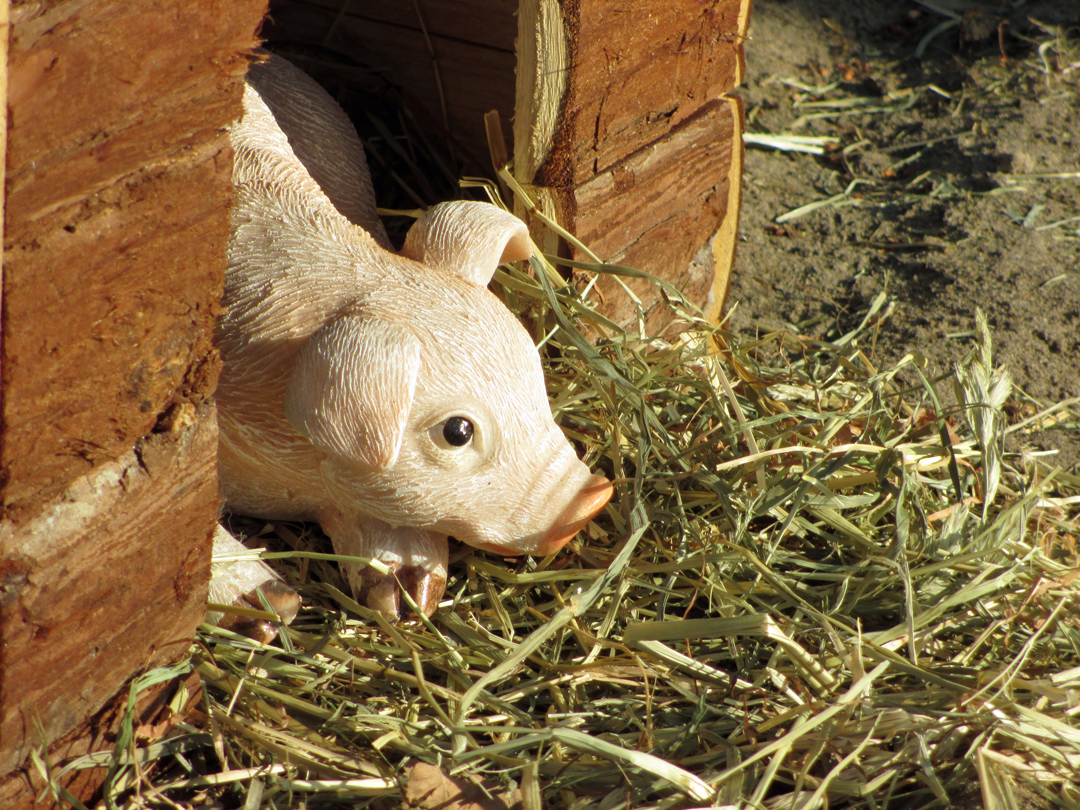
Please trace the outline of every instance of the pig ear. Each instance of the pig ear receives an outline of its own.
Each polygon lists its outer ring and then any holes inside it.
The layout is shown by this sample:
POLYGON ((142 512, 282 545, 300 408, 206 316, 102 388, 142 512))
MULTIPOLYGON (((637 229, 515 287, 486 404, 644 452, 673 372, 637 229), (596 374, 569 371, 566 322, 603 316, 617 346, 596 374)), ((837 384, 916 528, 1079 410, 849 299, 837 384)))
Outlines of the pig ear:
POLYGON ((371 469, 390 469, 395 464, 401 447, 416 386, 420 362, 420 344, 416 337, 403 326, 376 319, 351 316, 339 318, 312 336, 298 354, 284 396, 284 414, 293 428, 324 450, 354 460, 371 469))
POLYGON ((438 204, 423 214, 409 230, 401 254, 407 257, 455 274, 481 286, 486 286, 500 263, 528 259, 533 253, 527 226, 513 215, 490 203, 458 201, 438 204))

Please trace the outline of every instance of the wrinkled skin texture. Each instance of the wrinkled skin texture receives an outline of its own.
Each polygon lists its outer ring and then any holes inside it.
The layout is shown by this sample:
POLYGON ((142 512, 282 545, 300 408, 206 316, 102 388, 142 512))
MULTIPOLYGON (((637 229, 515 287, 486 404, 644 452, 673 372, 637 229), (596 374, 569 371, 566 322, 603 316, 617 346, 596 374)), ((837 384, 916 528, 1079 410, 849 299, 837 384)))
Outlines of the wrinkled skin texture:
POLYGON ((387 613, 399 614, 402 587, 425 614, 433 612, 445 589, 448 535, 473 546, 506 554, 554 552, 603 507, 611 495, 611 482, 589 473, 551 417, 539 356, 525 329, 485 286, 499 263, 529 257, 532 247, 522 222, 489 204, 456 202, 438 205, 415 223, 400 254, 393 253, 377 216, 361 144, 343 112, 313 81, 283 60, 273 58, 250 69, 242 121, 233 132, 235 200, 223 313, 215 336, 225 362, 217 396, 221 437, 219 463, 223 493, 229 509, 271 519, 318 520, 340 554, 378 558, 391 567, 390 576, 351 564, 342 567, 358 598, 387 613))

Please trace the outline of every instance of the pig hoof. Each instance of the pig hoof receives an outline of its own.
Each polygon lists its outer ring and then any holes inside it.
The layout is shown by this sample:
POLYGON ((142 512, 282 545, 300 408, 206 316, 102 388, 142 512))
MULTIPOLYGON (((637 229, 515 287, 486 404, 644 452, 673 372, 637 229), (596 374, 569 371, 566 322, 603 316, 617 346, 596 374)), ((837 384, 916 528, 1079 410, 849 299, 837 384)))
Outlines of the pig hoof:
POLYGON ((270 622, 264 620, 252 619, 236 615, 232 620, 227 619, 220 621, 219 626, 263 644, 269 644, 277 637, 277 628, 270 622))
MULTIPOLYGON (((259 586, 265 599, 279 616, 283 624, 288 625, 295 619, 301 605, 301 598, 297 592, 281 581, 270 581, 259 586)), ((255 607, 262 607, 262 603, 257 593, 251 592, 243 597, 255 607)))
POLYGON ((357 593, 357 601, 396 620, 400 617, 399 602, 399 594, 396 581, 391 573, 374 578, 364 577, 364 583, 357 593))
POLYGON ((446 582, 445 577, 438 573, 431 572, 418 565, 403 566, 396 571, 383 575, 367 569, 362 576, 358 593, 358 601, 393 618, 400 618, 407 604, 401 597, 401 589, 405 589, 423 615, 428 616, 434 613, 445 590, 446 582))
MULTIPOLYGON (((274 609, 284 624, 292 623, 301 605, 300 596, 291 588, 262 560, 243 558, 251 553, 222 526, 217 525, 213 540, 214 559, 209 587, 209 602, 217 604, 264 609, 264 600, 274 609), (230 561, 219 561, 233 556, 241 558, 230 561)), ((206 620, 265 643, 274 640, 278 631, 275 623, 212 610, 207 613, 206 620)))
POLYGON ((445 577, 440 574, 431 572, 417 565, 403 567, 397 571, 398 580, 411 597, 424 616, 429 616, 434 613, 445 591, 446 585, 445 577))
MULTIPOLYGON (((233 605, 240 607, 253 607, 261 610, 265 609, 259 591, 268 604, 277 612, 282 624, 291 624, 298 612, 301 605, 301 599, 298 593, 283 582, 276 580, 270 580, 234 600, 233 605)), ((237 615, 226 615, 218 624, 222 627, 260 642, 269 643, 276 638, 278 631, 276 623, 260 619, 255 619, 237 615)))

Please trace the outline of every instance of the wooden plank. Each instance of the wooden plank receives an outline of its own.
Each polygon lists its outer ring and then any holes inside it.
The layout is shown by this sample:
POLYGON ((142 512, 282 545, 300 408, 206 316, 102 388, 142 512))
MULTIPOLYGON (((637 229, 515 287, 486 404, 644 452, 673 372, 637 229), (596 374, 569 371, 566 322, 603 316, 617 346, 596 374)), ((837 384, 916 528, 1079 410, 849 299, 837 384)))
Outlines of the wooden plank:
POLYGON ((53 495, 72 478, 118 456, 151 430, 161 415, 175 400, 202 401, 212 393, 219 361, 211 348, 211 329, 223 278, 223 262, 210 260, 209 246, 225 251, 229 189, 218 181, 217 163, 229 163, 221 143, 193 151, 185 163, 138 175, 103 192, 81 210, 64 210, 30 223, 10 220, 4 292, 8 315, 4 337, 4 441, 0 456, 7 479, 3 492, 5 515, 15 521, 35 512, 42 498, 53 495))
POLYGON ((65 3, 18 5, 13 13, 8 98, 10 110, 8 195, 20 222, 33 221, 60 205, 78 204, 88 196, 144 169, 178 159, 186 149, 224 141, 219 129, 232 119, 236 94, 235 77, 245 69, 238 46, 254 43, 251 21, 252 2, 215 5, 209 22, 207 1, 163 5, 128 2, 106 3, 95 0, 70 0, 65 3), (197 47, 178 47, 174 37, 186 30, 197 47), (207 53, 234 53, 223 64, 208 63, 207 53))
MULTIPOLYGON (((522 180, 553 188, 580 184, 679 126, 681 122, 736 87, 744 72, 742 45, 748 0, 675 0, 662 4, 623 2, 612 0, 583 0, 559 3, 562 32, 566 42, 566 89, 559 102, 561 122, 547 158, 535 161, 539 174, 522 180)), ((546 113, 531 106, 540 99, 518 96, 519 112, 529 121, 546 113)), ((546 74, 559 68, 545 65, 546 53, 536 61, 546 74)), ((522 27, 534 27, 523 4, 522 27)), ((550 0, 537 3, 538 13, 545 16, 550 0)), ((552 43, 557 35, 551 31, 545 39, 552 43)), ((520 52, 519 59, 530 58, 520 52)))
MULTIPOLYGON (((6 207, 6 176, 8 108, 7 98, 8 92, 8 55, 10 31, 10 0, 0 0, 0 379, 2 379, 2 353, 3 303, 2 299, 3 281, 3 250, 4 222, 6 207)), ((2 413, 3 390, 0 385, 0 413, 2 413)))
MULTIPOLYGON (((749 0, 679 0, 662 6, 601 0, 523 0, 519 14, 517 106, 515 120, 515 175, 546 212, 553 214, 605 261, 633 265, 683 289, 691 300, 716 318, 723 306, 735 244, 742 167, 741 106, 729 93, 741 80, 744 70, 742 46, 749 14, 749 0), (691 264, 691 258, 714 236, 709 262, 691 264)), ((624 325, 635 319, 631 300, 608 278, 597 284, 605 302, 600 311, 624 325)), ((643 281, 637 287, 654 323, 662 322, 657 297, 643 281)), ((555 244, 542 244, 549 253, 561 249, 555 244)))
MULTIPOLYGON (((95 752, 113 748, 128 701, 115 700, 109 703, 85 723, 73 729, 55 742, 42 758, 51 764, 54 783, 61 786, 87 806, 95 806, 94 799, 107 773, 107 768, 88 768, 71 771, 58 778, 56 765, 95 752)), ((134 718, 135 728, 148 735, 151 742, 168 733, 176 721, 184 718, 197 709, 202 692, 201 679, 196 672, 172 681, 167 681, 140 692, 136 700, 134 718), (174 713, 172 706, 174 699, 179 711, 174 713)), ((50 807, 66 810, 71 806, 35 801, 39 795, 46 795, 47 784, 38 771, 29 769, 24 771, 14 771, 5 778, 0 776, 0 806, 7 810, 45 810, 50 807)))
MULTIPOLYGON (((368 22, 381 23, 415 31, 425 30, 434 37, 448 38, 513 53, 517 28, 516 15, 519 0, 441 0, 416 3, 399 0, 356 0, 344 5, 338 0, 306 0, 311 4, 331 11, 345 20, 354 20, 353 27, 359 27, 368 22)), ((272 14, 285 4, 274 1, 272 14)))
MULTIPOLYGON (((126 699, 121 686, 141 669, 183 658, 205 607, 212 533, 217 515, 216 424, 210 404, 219 362, 210 342, 223 284, 231 191, 231 156, 226 127, 239 116, 243 75, 266 0, 142 3, 135 0, 64 0, 16 6, 12 13, 7 70, 7 173, 4 233, 0 485, 0 775, 21 764, 31 746, 40 749, 64 738, 50 756, 112 744, 103 734, 126 699)), ((33 801, 26 782, 17 772, 0 785, 0 805, 15 808, 33 801)), ((81 774, 76 797, 88 801, 100 777, 81 774)))

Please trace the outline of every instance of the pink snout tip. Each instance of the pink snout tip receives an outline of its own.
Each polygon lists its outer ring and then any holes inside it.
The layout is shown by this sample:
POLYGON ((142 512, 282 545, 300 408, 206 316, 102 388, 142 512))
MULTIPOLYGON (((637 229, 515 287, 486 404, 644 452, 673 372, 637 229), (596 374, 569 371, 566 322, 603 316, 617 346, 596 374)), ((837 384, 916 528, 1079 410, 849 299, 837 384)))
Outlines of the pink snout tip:
POLYGON ((546 535, 535 553, 539 555, 547 555, 556 552, 566 544, 602 510, 611 499, 613 492, 613 485, 606 477, 592 475, 586 482, 579 494, 566 508, 546 535))
POLYGON ((613 493, 613 484, 604 476, 590 475, 577 495, 559 516, 538 545, 530 549, 516 549, 490 544, 477 546, 488 551, 509 556, 514 556, 525 553, 543 556, 557 552, 565 545, 601 511, 611 498, 613 493))

